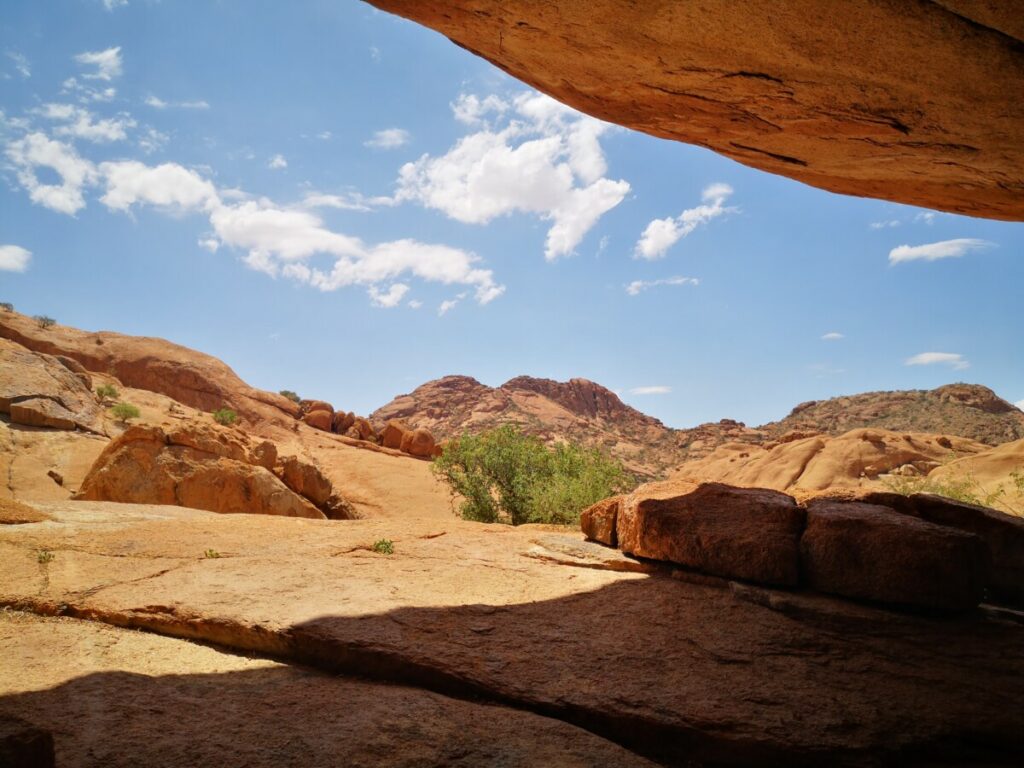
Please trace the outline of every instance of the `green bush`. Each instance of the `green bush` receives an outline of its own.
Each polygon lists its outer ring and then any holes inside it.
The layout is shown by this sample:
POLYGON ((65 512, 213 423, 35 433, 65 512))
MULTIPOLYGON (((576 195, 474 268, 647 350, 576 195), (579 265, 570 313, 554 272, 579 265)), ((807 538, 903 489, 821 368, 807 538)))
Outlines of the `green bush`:
POLYGON ((1004 483, 999 483, 992 487, 985 487, 972 475, 934 479, 927 477, 910 477, 888 476, 883 479, 883 484, 888 490, 904 495, 923 493, 938 495, 957 501, 996 509, 1018 516, 1024 516, 1024 471, 1014 470, 1009 475, 1011 486, 1009 490, 1004 483), (1016 499, 1009 497, 1008 491, 1016 495, 1016 499))
POLYGON ((295 403, 300 403, 301 399, 299 395, 295 392, 290 390, 281 390, 279 394, 292 401, 295 403))
POLYGON ((42 315, 38 315, 34 317, 34 319, 39 327, 44 329, 48 329, 56 324, 56 320, 50 317, 42 315))
POLYGON ((597 501, 633 488, 636 482, 618 462, 599 451, 564 443, 548 449, 538 438, 521 433, 515 426, 507 425, 476 435, 466 434, 450 442, 442 455, 436 458, 432 467, 435 473, 448 484, 452 493, 462 497, 459 513, 465 519, 483 522, 572 524, 578 522, 580 512, 597 501))
POLYGON ((122 423, 127 423, 130 419, 140 417, 140 410, 135 406, 129 403, 121 402, 111 408, 111 414, 122 423))
POLYGON ((232 426, 237 420, 237 415, 233 410, 226 408, 222 408, 212 412, 213 419, 218 423, 224 426, 232 426))
POLYGON ((97 387, 96 392, 101 401, 113 400, 117 398, 119 393, 116 387, 110 384, 105 384, 97 387))
POLYGON ((219 559, 221 556, 219 552, 213 549, 207 549, 204 553, 204 559, 219 559))
POLYGON ((0 305, 0 309, 1 309, 7 312, 12 312, 14 309, 14 304, 7 302, 2 302, 0 305))
POLYGON ((386 539, 381 539, 372 544, 372 550, 377 553, 380 554, 390 555, 394 553, 393 541, 386 539))

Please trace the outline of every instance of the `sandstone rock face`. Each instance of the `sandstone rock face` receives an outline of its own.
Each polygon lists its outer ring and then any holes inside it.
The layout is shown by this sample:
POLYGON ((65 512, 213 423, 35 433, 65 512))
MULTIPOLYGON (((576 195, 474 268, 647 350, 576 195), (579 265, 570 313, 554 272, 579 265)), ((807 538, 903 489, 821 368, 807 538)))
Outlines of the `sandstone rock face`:
POLYGON ((735 488, 720 484, 664 483, 642 488, 624 499, 619 509, 616 530, 619 547, 628 554, 677 564, 713 575, 776 585, 795 586, 799 579, 799 541, 804 522, 804 512, 790 496, 770 490, 735 488), (667 498, 659 498, 668 487, 672 489, 667 498))
POLYGON ((32 426, 69 430, 78 428, 103 434, 102 416, 91 391, 81 379, 52 356, 32 352, 18 344, 0 338, 0 412, 9 414, 12 422, 32 426))
POLYGON ((308 499, 315 505, 319 507, 325 504, 332 493, 332 485, 315 465, 303 461, 293 456, 284 459, 281 466, 280 477, 287 487, 308 499))
POLYGON ((326 410, 314 410, 305 414, 303 421, 308 425, 318 430, 330 432, 332 428, 333 418, 333 414, 326 410))
MULTIPOLYGON (((132 426, 107 446, 84 481, 75 499, 173 505, 224 513, 246 513, 322 519, 326 516, 310 502, 293 492, 265 468, 231 457, 237 455, 235 446, 202 434, 184 437, 181 430, 168 434, 156 426, 132 426)), ((209 425, 196 426, 198 433, 214 431, 209 425)))
POLYGON ((801 561, 805 581, 811 589, 857 599, 929 609, 957 611, 973 608, 981 601, 986 575, 986 555, 983 543, 974 535, 899 514, 886 507, 860 503, 841 503, 820 500, 810 503, 807 512, 807 526, 800 543, 801 561))
POLYGON ((581 529, 587 538, 613 547, 618 545, 616 530, 617 519, 620 505, 622 498, 617 496, 600 501, 584 510, 580 515, 581 529))
POLYGON ((373 427, 367 419, 360 417, 355 417, 352 425, 346 434, 360 440, 376 442, 377 438, 377 434, 373 427))
POLYGON ((410 432, 403 422, 396 420, 389 420, 380 432, 380 440, 382 446, 398 450, 401 449, 403 439, 410 432))
POLYGON ((355 415, 351 412, 339 412, 335 412, 332 422, 332 431, 338 434, 345 435, 355 422, 355 415))
POLYGON ((420 428, 407 432, 402 438, 400 445, 400 450, 411 455, 421 458, 430 458, 434 455, 435 449, 435 441, 433 435, 429 430, 420 428))
POLYGON ((333 406, 329 402, 318 400, 301 400, 300 406, 304 414, 307 414, 316 411, 325 411, 333 416, 334 412, 333 406))
POLYGON ((228 406, 251 424, 270 423, 288 425, 299 413, 299 406, 281 395, 255 389, 247 385, 223 362, 213 357, 161 339, 129 336, 108 332, 91 333, 64 326, 40 329, 33 319, 16 312, 2 312, 0 316, 0 338, 10 340, 32 351, 62 356, 76 361, 88 371, 112 375, 126 386, 164 394, 183 404, 207 413, 228 406))
POLYGON ((630 4, 607 0, 584 3, 554 3, 528 0, 511 4, 493 0, 445 0, 428 4, 407 0, 370 0, 374 5, 431 27, 519 79, 588 114, 654 135, 707 147, 742 163, 836 192, 885 199, 971 215, 1010 220, 1024 220, 1024 102, 1013 97, 1024 91, 1024 50, 1019 10, 1014 3, 968 3, 957 0, 911 4, 854 0, 843 4, 842 14, 818 0, 729 2, 630 4))

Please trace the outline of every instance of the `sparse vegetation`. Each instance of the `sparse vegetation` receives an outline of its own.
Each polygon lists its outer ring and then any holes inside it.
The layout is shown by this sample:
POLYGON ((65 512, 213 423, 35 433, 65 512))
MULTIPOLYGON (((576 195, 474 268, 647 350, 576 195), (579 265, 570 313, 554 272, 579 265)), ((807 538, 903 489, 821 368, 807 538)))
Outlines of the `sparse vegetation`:
POLYGON ((48 329, 56 324, 56 320, 51 317, 46 316, 42 315, 38 315, 33 318, 36 322, 38 326, 43 329, 48 329))
POLYGON ((204 553, 204 559, 219 559, 221 556, 219 552, 213 549, 207 549, 204 553))
POLYGON ((388 539, 381 539, 372 544, 372 551, 379 554, 390 555, 394 553, 394 549, 393 542, 388 539))
POLYGON ((588 506, 604 498, 633 488, 637 482, 618 462, 596 449, 588 449, 572 444, 560 444, 550 449, 537 438, 523 433, 515 426, 505 425, 478 435, 464 435, 452 441, 433 465, 433 471, 448 484, 452 492, 463 498, 458 511, 464 519, 512 524, 537 523, 571 524, 578 521, 580 512, 588 506))
POLYGON ((0 305, 0 309, 7 312, 12 312, 14 309, 14 304, 7 302, 2 302, 0 305))
POLYGON ((110 412, 117 420, 123 423, 127 423, 131 419, 140 417, 140 410, 135 406, 129 403, 121 402, 113 406, 110 412))
POLYGON ((54 560, 55 555, 51 551, 43 549, 37 552, 37 562, 44 565, 49 563, 54 560))
POLYGON ((281 390, 279 394, 297 404, 301 402, 301 398, 296 392, 289 390, 281 390))
POLYGON ((925 477, 911 477, 889 476, 882 480, 888 490, 904 495, 919 493, 934 494, 958 501, 992 508, 1020 516, 1024 516, 1024 470, 1016 470, 1010 473, 1010 485, 1001 482, 993 488, 986 488, 972 475, 940 479, 925 477), (1017 497, 1011 499, 1011 493, 1017 497))
POLYGON ((228 408, 224 407, 213 412, 212 415, 213 419, 219 424, 226 426, 232 426, 238 419, 236 412, 228 408))
POLYGON ((119 394, 117 388, 110 384, 105 384, 96 388, 96 393, 102 403, 104 403, 115 400, 119 394))

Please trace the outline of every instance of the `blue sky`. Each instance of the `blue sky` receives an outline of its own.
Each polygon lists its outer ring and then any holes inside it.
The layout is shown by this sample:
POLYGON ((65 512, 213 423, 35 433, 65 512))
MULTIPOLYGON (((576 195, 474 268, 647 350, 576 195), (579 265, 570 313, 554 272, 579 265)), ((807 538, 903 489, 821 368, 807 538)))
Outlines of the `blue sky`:
POLYGON ((1024 225, 955 216, 878 201, 841 197, 738 165, 704 150, 605 125, 560 106, 432 32, 350 0, 174 0, 6 0, 0 21, 0 300, 69 325, 163 337, 217 355, 256 387, 293 390, 364 414, 429 379, 460 372, 495 386, 516 375, 593 379, 619 392, 625 401, 677 428, 728 417, 756 424, 781 417, 797 402, 877 389, 929 388, 953 381, 982 382, 1010 401, 1024 401, 1024 257, 1024 225))

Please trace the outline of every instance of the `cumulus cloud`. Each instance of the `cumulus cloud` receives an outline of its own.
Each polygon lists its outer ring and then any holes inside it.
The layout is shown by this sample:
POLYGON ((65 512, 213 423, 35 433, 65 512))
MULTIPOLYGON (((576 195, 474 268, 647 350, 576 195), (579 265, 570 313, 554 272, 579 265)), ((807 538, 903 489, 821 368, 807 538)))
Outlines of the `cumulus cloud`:
POLYGON ((368 292, 373 306, 381 308, 392 308, 398 305, 406 294, 410 289, 408 285, 396 283, 391 285, 387 291, 382 291, 376 286, 369 286, 368 292))
POLYGON ((641 280, 636 280, 626 285, 626 292, 631 296, 639 295, 643 291, 658 286, 699 285, 699 279, 690 277, 676 276, 672 277, 647 281, 641 280))
POLYGON ((151 95, 145 99, 145 104, 153 108, 162 110, 171 108, 201 110, 209 109, 209 104, 204 100, 169 102, 155 96, 151 95))
POLYGON ((270 159, 267 166, 271 169, 278 170, 287 168, 288 164, 286 159, 281 154, 277 154, 270 159))
POLYGON ((658 395, 671 393, 671 387, 662 385, 654 385, 650 386, 642 386, 633 388, 629 390, 629 393, 635 395, 658 395))
POLYGON ((114 118, 98 119, 88 110, 71 104, 49 103, 34 111, 47 119, 61 123, 52 131, 56 135, 77 138, 99 143, 121 141, 127 138, 127 130, 136 126, 135 121, 125 114, 114 118))
POLYGON ((0 271, 20 272, 25 272, 28 268, 32 256, 31 252, 24 248, 13 244, 0 245, 0 271))
POLYGON ((832 331, 834 332, 829 332, 822 335, 820 339, 828 341, 839 340, 845 338, 843 334, 838 332, 832 331))
POLYGON ((957 353, 935 352, 924 352, 916 355, 907 359, 904 364, 908 366, 929 365, 934 365, 938 364, 951 366, 954 370, 962 370, 969 367, 969 363, 962 355, 957 353))
POLYGON ((702 193, 702 204, 683 211, 678 217, 652 220, 644 230, 634 249, 634 257, 649 260, 659 259, 664 257, 668 249, 681 239, 693 232, 697 227, 723 215, 738 210, 734 207, 729 207, 724 204, 733 193, 733 189, 726 183, 714 183, 705 188, 702 193))
POLYGON ((8 145, 6 155, 15 167, 19 183, 25 188, 33 202, 58 212, 72 215, 85 206, 83 191, 85 187, 95 183, 97 176, 96 170, 92 163, 80 157, 71 145, 51 139, 41 132, 33 132, 8 145), (50 168, 60 177, 60 184, 43 184, 39 180, 36 172, 38 168, 50 168))
POLYGON ((106 183, 106 191, 100 201, 112 210, 127 211, 134 205, 143 204, 184 212, 196 210, 210 210, 220 203, 214 185, 203 178, 196 172, 174 163, 167 163, 152 167, 137 161, 103 162, 98 168, 106 183))
POLYGON ((372 138, 364 142, 364 146, 376 149, 393 149, 403 146, 409 142, 411 138, 410 134, 407 130, 398 128, 390 128, 375 132, 372 138))
POLYGON ((110 81, 121 75, 123 71, 121 53, 121 49, 119 46, 100 51, 92 52, 84 52, 74 56, 75 62, 85 67, 94 67, 93 71, 85 73, 81 77, 88 79, 110 81))
POLYGON ((916 260, 933 261, 948 258, 954 258, 961 257, 967 254, 995 246, 992 242, 974 238, 960 238, 915 246, 901 245, 891 250, 889 254, 889 263, 894 264, 916 260))
POLYGON ((469 124, 482 124, 478 131, 464 136, 443 156, 426 155, 401 167, 396 201, 413 201, 463 223, 486 224, 497 217, 517 213, 533 214, 551 223, 545 243, 545 258, 551 260, 571 254, 602 215, 619 204, 631 188, 627 181, 604 178, 607 167, 599 139, 610 127, 606 124, 572 110, 546 96, 531 92, 518 95, 509 102, 495 98, 461 97, 452 107, 458 121, 469 124), (497 125, 484 122, 484 116, 493 116, 497 125))

